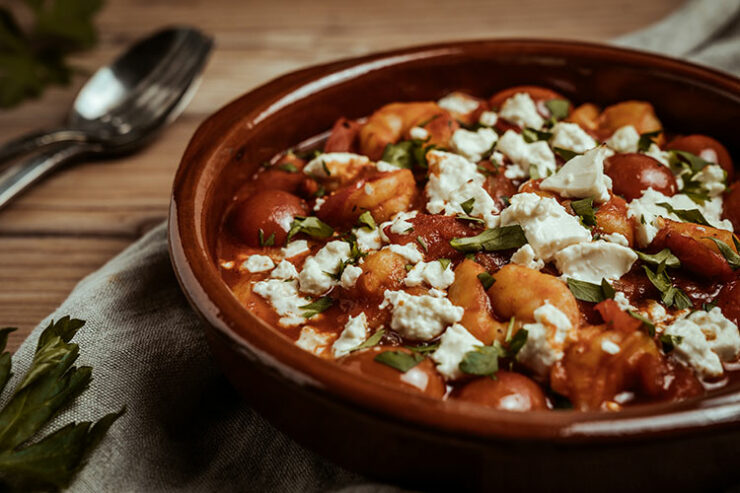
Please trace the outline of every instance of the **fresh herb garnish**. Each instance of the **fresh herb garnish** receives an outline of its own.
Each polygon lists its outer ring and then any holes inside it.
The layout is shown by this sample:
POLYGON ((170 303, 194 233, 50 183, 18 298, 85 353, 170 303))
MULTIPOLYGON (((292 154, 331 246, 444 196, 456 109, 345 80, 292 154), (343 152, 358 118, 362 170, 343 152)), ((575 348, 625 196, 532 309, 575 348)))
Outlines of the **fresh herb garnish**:
POLYGON ((275 240, 275 233, 273 232, 270 236, 265 239, 264 236, 264 232, 261 228, 258 230, 259 244, 261 246, 274 246, 275 240))
POLYGON ((713 241, 716 245, 725 259, 733 270, 740 268, 740 256, 728 245, 724 242, 716 238, 708 236, 703 239, 708 239, 713 241))
POLYGON ((681 174, 687 170, 692 176, 697 173, 707 166, 713 164, 694 154, 685 151, 675 150, 671 150, 669 156, 669 163, 675 174, 681 174))
POLYGON ((647 152, 652 144, 655 143, 653 139, 662 133, 662 130, 656 130, 656 131, 644 133, 640 135, 637 146, 639 152, 647 152))
POLYGON ((675 215, 685 222, 695 223, 706 226, 711 226, 698 209, 676 209, 669 203, 662 202, 655 204, 666 209, 670 213, 675 215))
POLYGON ((424 252, 428 252, 428 247, 425 241, 421 236, 417 236, 416 239, 417 243, 421 246, 424 251, 424 252))
POLYGON ((417 124, 416 126, 419 127, 423 128, 430 123, 436 119, 442 116, 442 113, 437 113, 431 117, 417 124))
MULTIPOLYGON (((112 424, 125 412, 125 408, 118 412, 108 414, 93 424, 88 421, 69 424, 36 441, 33 437, 63 408, 71 403, 87 388, 92 377, 92 368, 85 366, 77 367, 73 366, 79 355, 79 346, 69 341, 86 322, 66 316, 56 322, 51 322, 40 335, 31 366, 25 376, 18 384, 0 414, 0 491, 60 490, 67 487, 75 475, 84 465, 90 454, 101 441, 112 424)), ((9 352, 4 352, 8 334, 16 329, 0 329, 0 393, 11 377, 11 359, 9 352)))
POLYGON ((478 273, 477 277, 481 283, 484 289, 484 290, 488 290, 495 282, 495 278, 490 274, 487 272, 483 272, 479 274, 478 273))
POLYGON ((403 373, 408 371, 424 360, 422 355, 415 353, 410 354, 400 351, 385 351, 376 355, 373 360, 391 367, 403 373))
POLYGON ((681 336, 666 334, 662 334, 659 338, 662 345, 663 351, 666 353, 672 352, 678 344, 682 343, 683 337, 681 336))
POLYGON ((326 191, 324 185, 319 185, 318 189, 314 192, 313 196, 318 198, 319 197, 324 197, 322 196, 326 195, 326 191))
POLYGON ((470 215, 473 209, 475 201, 474 197, 465 201, 460 204, 461 207, 465 213, 465 214, 470 215))
POLYGON ((443 271, 447 269, 450 265, 451 264, 451 260, 446 258, 442 258, 438 259, 438 261, 441 265, 443 271))
POLYGON ((439 343, 435 343, 431 344, 416 346, 403 346, 408 349, 417 353, 424 354, 436 351, 440 345, 439 343))
POLYGON ((494 346, 477 346, 472 350, 467 352, 459 364, 459 369, 463 372, 467 374, 482 376, 493 376, 498 370, 498 358, 503 355, 498 347, 494 346))
POLYGON ((280 170, 291 173, 295 173, 299 170, 298 169, 293 163, 285 163, 279 166, 280 170))
POLYGON ((327 310, 334 304, 334 300, 328 296, 324 296, 310 303, 299 307, 300 309, 304 310, 303 316, 308 319, 314 316, 327 310))
POLYGON ((511 358, 515 358, 523 346, 526 344, 528 336, 528 332, 526 329, 520 328, 512 337, 508 344, 507 351, 507 355, 511 358))
POLYGON ((654 272, 646 265, 642 265, 650 282, 661 292, 661 301, 668 307, 674 306, 678 309, 690 308, 693 304, 686 294, 681 290, 673 285, 669 277, 665 272, 665 264, 661 263, 654 272))
POLYGON ((541 141, 547 141, 554 135, 550 132, 537 130, 531 127, 527 127, 522 130, 522 136, 525 142, 530 143, 541 141))
POLYGON ((411 169, 416 165, 422 168, 427 168, 428 164, 426 158, 426 153, 437 147, 432 144, 428 144, 424 141, 414 139, 412 140, 402 141, 395 144, 388 144, 384 150, 382 160, 400 168, 411 169))
POLYGON ((463 214, 457 214, 456 219, 460 220, 485 224, 485 221, 482 219, 463 214))
POLYGON ((627 313, 631 316, 641 321, 648 329, 648 333, 651 337, 655 335, 655 326, 653 322, 648 318, 637 312, 631 310, 627 310, 627 313))
POLYGON ((546 108, 550 111, 551 117, 557 120, 561 120, 567 117, 569 113, 570 104, 568 100, 562 99, 550 99, 545 102, 546 108))
POLYGON ((553 147, 553 151, 558 155, 565 161, 569 161, 575 157, 582 154, 568 149, 566 149, 559 147, 553 147))
POLYGON ((303 233, 315 238, 325 238, 331 236, 334 232, 332 227, 324 223, 315 216, 305 217, 295 216, 295 218, 291 225, 289 232, 287 236, 286 242, 290 241, 296 234, 303 233))
POLYGON ((580 200, 572 201, 571 206, 576 214, 578 215, 583 225, 590 227, 594 227, 598 224, 595 216, 596 210, 593 206, 593 198, 589 197, 580 200))
POLYGON ((566 280, 568 287, 576 299, 583 301, 596 303, 613 298, 616 292, 612 286, 603 278, 601 284, 595 284, 585 281, 569 278, 566 280))
POLYGON ((372 347, 376 346, 380 341, 385 333, 385 329, 379 329, 363 342, 357 346, 351 349, 350 352, 352 352, 372 347))
POLYGON ((666 248, 655 254, 649 254, 634 250, 639 259, 648 264, 655 265, 659 265, 663 264, 669 268, 679 268, 681 265, 680 261, 670 250, 666 248))
POLYGON ((411 271, 414 267, 414 264, 406 264, 404 267, 407 272, 411 271))
POLYGON ((528 242, 520 225, 510 225, 492 229, 488 229, 477 235, 471 237, 455 238, 450 241, 450 245, 458 251, 466 252, 489 251, 496 251, 519 248, 528 242))
POLYGON ((321 162, 323 170, 327 177, 329 177, 331 176, 331 172, 326 163, 322 158, 321 162))
POLYGON ((363 227, 367 227, 368 229, 373 230, 377 227, 377 225, 370 211, 365 211, 360 215, 358 219, 358 223, 363 227))

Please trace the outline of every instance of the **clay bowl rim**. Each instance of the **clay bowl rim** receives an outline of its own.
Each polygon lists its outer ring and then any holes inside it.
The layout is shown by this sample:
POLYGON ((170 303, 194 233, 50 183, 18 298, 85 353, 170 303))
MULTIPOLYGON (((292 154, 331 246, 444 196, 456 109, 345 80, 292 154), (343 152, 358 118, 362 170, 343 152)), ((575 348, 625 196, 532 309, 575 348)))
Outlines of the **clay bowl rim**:
POLYGON ((177 171, 173 185, 168 232, 171 259, 180 284, 191 303, 218 335, 226 337, 235 350, 269 368, 294 384, 305 386, 349 407, 424 430, 475 440, 543 440, 569 444, 606 442, 673 437, 740 426, 740 389, 731 389, 676 403, 663 403, 635 406, 619 412, 537 411, 522 413, 499 411, 464 402, 442 401, 346 371, 337 371, 338 366, 299 348, 243 307, 222 280, 206 246, 203 222, 208 185, 212 185, 216 174, 207 165, 238 125, 248 120, 264 121, 273 112, 283 111, 290 102, 339 83, 359 77, 367 71, 423 59, 434 59, 489 50, 492 57, 500 49, 552 56, 573 54, 595 57, 621 64, 656 69, 723 92, 730 98, 740 102, 740 79, 720 71, 662 56, 628 49, 577 41, 506 38, 433 44, 393 50, 314 66, 286 74, 251 90, 217 111, 199 126, 189 143, 177 171), (238 119, 228 115, 236 108, 245 110, 238 119))

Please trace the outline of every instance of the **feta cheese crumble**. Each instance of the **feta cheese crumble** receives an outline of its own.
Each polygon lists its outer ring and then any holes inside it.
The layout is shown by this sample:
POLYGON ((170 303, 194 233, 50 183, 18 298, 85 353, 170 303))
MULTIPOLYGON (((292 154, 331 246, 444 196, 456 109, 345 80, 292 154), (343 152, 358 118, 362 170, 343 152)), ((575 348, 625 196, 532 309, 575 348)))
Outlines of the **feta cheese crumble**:
POLYGON ((527 340, 517 355, 517 360, 534 371, 539 376, 546 377, 553 364, 562 359, 564 355, 563 350, 565 342, 572 328, 571 322, 564 313, 547 302, 534 311, 535 323, 525 324, 522 328, 528 331, 527 340))
POLYGON ((484 111, 480 114, 479 121, 480 124, 489 127, 494 127, 498 120, 498 116, 495 112, 491 111, 484 111))
POLYGON ((447 95, 438 101, 438 106, 448 111, 462 115, 468 114, 476 110, 479 105, 479 101, 475 98, 464 93, 455 91, 447 95))
POLYGON ((627 125, 619 128, 605 142, 607 146, 619 153, 635 153, 638 149, 638 144, 640 136, 635 127, 631 125, 627 125))
POLYGON ((309 251, 308 244, 306 240, 294 240, 281 249, 284 258, 291 258, 301 254, 309 251))
POLYGON ((483 344, 460 324, 454 324, 443 333, 440 339, 440 344, 436 351, 431 354, 430 358, 437 363, 437 369, 447 380, 452 380, 463 376, 459 366, 467 352, 474 350, 476 346, 482 346, 483 344))
POLYGON ((539 114, 535 103, 529 94, 525 93, 518 93, 503 102, 499 112, 499 116, 521 127, 530 127, 538 130, 541 129, 545 121, 543 117, 539 114))
POLYGON ((287 327, 299 325, 305 322, 302 311, 299 307, 310 303, 305 298, 299 295, 296 282, 279 279, 267 279, 267 280, 256 282, 253 286, 252 290, 270 303, 277 314, 281 316, 279 320, 280 325, 287 327))
POLYGON ((321 154, 314 158, 303 168, 303 172, 308 175, 318 178, 328 178, 332 175, 336 175, 342 172, 346 172, 349 170, 359 168, 364 166, 370 164, 370 160, 365 156, 357 154, 345 152, 332 152, 321 154))
POLYGON ((618 244, 624 246, 629 246, 629 242, 627 238, 623 234, 619 233, 610 233, 608 234, 601 234, 601 238, 612 243, 618 244))
POLYGON ((629 301, 629 300, 623 292, 616 291, 614 299, 621 311, 626 311, 630 310, 635 311, 636 309, 629 301))
POLYGON ((590 242, 584 242, 568 246, 564 248, 555 254, 555 263, 563 276, 596 284, 600 284, 602 279, 614 280, 619 278, 630 270, 633 264, 638 258, 634 251, 628 247, 600 240, 590 242))
POLYGON ((330 333, 324 333, 311 326, 304 326, 301 331, 299 338, 296 342, 297 346, 318 356, 322 355, 328 348, 334 335, 330 333))
POLYGON ((722 194, 725 189, 726 173, 722 167, 718 165, 707 165, 700 171, 694 175, 694 180, 699 182, 701 186, 707 193, 711 197, 716 197, 722 194))
POLYGON ((513 196, 510 200, 510 206, 503 210, 500 215, 501 226, 516 224, 521 226, 528 241, 537 257, 547 262, 554 259, 555 254, 567 246, 574 244, 591 240, 591 232, 582 226, 577 217, 571 215, 553 198, 540 196, 532 193, 520 193, 513 196))
POLYGON ((441 261, 435 260, 431 262, 420 262, 413 267, 408 273, 404 281, 405 285, 411 287, 420 286, 425 283, 433 288, 442 289, 447 289, 454 281, 455 275, 450 262, 444 266, 441 261))
POLYGON ((381 161, 376 162, 376 169, 381 172, 389 172, 396 171, 400 169, 399 167, 385 161, 379 160, 381 161))
POLYGON ((396 331, 403 337, 413 340, 431 340, 438 336, 449 326, 459 321, 463 317, 464 309, 454 305, 446 298, 427 295, 412 295, 402 291, 394 291, 386 290, 384 294, 384 302, 379 306, 382 309, 392 304, 392 311, 391 328, 396 331))
POLYGON ((409 136, 413 139, 422 140, 426 140, 429 136, 429 132, 425 128, 416 126, 417 127, 412 127, 409 131, 409 136))
POLYGON ((334 357, 338 358, 350 353, 350 351, 365 341, 367 337, 367 331, 368 327, 367 318, 364 312, 354 317, 350 316, 342 332, 339 337, 334 343, 332 347, 334 357))
POLYGON ((604 160, 607 156, 607 149, 599 147, 588 151, 582 155, 576 156, 567 162, 554 174, 543 180, 540 184, 540 189, 554 192, 565 198, 582 198, 593 197, 596 202, 605 202, 609 200, 612 181, 604 172, 604 160))
POLYGON ((348 242, 337 240, 329 242, 313 256, 307 258, 299 275, 300 291, 312 294, 319 295, 324 293, 337 284, 336 280, 331 276, 337 274, 343 262, 350 257, 350 246, 348 242))
POLYGON ((511 160, 519 169, 506 170, 505 176, 512 179, 529 176, 533 174, 530 168, 534 167, 538 176, 543 177, 548 176, 555 171, 556 167, 555 156, 546 141, 538 141, 531 143, 527 143, 524 139, 522 135, 512 130, 507 130, 498 142, 497 149, 511 160))
POLYGON ((570 150, 579 153, 583 153, 597 146, 596 141, 576 123, 558 122, 553 127, 551 131, 554 134, 550 140, 550 146, 570 150))
POLYGON ((251 255, 243 262, 242 267, 251 273, 255 273, 262 272, 272 269, 275 265, 273 261, 269 256, 256 254, 258 255, 251 255))
POLYGON ((286 260, 282 260, 277 266, 270 274, 271 278, 282 279, 298 279, 298 274, 297 270, 294 265, 290 262, 286 260))
POLYGON ((363 252, 366 252, 380 249, 382 245, 381 233, 380 228, 377 227, 371 230, 364 227, 353 229, 358 248, 363 252))
POLYGON ((531 244, 525 244, 514 253, 511 258, 511 262, 538 271, 544 268, 545 264, 542 260, 537 258, 531 244))
POLYGON ((353 265, 347 265, 344 269, 340 278, 340 284, 343 288, 348 289, 354 286, 357 280, 363 271, 360 267, 353 265))
POLYGON ((491 128, 481 128, 476 131, 470 131, 462 128, 455 131, 450 140, 450 145, 454 151, 474 163, 481 161, 486 154, 490 151, 498 139, 498 135, 491 128))
POLYGON ((417 264, 423 260, 423 255, 416 246, 412 243, 408 243, 404 245, 394 244, 388 245, 386 248, 397 254, 401 256, 409 262, 413 264, 417 264))

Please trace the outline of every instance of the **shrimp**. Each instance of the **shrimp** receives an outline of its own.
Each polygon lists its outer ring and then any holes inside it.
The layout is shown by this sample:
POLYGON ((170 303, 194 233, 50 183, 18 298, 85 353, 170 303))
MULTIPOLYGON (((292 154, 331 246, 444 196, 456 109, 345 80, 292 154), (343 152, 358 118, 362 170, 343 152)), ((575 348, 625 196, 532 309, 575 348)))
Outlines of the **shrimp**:
POLYGON ((359 133, 359 151, 373 160, 380 160, 387 145, 409 138, 409 131, 416 126, 421 126, 428 132, 430 144, 446 147, 454 131, 458 129, 459 125, 452 117, 449 112, 439 107, 437 103, 431 102, 413 102, 409 103, 392 103, 384 106, 371 115, 359 133))
POLYGON ((627 216, 627 202, 619 196, 611 194, 610 200, 599 206, 595 214, 597 225, 596 232, 605 235, 614 233, 623 235, 631 248, 634 244, 634 219, 627 216))
POLYGON ((503 341, 506 333, 506 324, 495 320, 491 314, 491 306, 490 301, 482 284, 477 276, 486 271, 482 266, 471 260, 465 259, 455 270, 455 280, 449 288, 448 295, 449 299, 452 303, 465 309, 463 317, 460 322, 467 330, 486 345, 490 345, 494 340, 503 341))
MULTIPOLYGON (((655 114, 653 106, 649 103, 641 101, 626 101, 608 107, 603 110, 597 119, 598 125, 596 132, 600 138, 605 139, 611 136, 615 131, 624 126, 631 125, 640 134, 658 131, 662 131, 663 127, 655 114)), ((653 140, 661 147, 665 140, 662 133, 653 140)))

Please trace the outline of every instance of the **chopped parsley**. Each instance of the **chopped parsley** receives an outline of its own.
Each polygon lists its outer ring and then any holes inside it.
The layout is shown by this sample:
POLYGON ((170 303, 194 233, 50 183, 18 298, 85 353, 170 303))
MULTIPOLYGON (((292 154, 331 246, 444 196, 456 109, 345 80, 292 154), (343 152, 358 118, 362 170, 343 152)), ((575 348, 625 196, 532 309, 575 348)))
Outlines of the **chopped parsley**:
POLYGON ((545 104, 550 113, 552 118, 556 120, 561 120, 567 117, 569 113, 570 105, 569 101, 562 99, 551 99, 545 102, 545 104))
POLYGON ((724 242, 716 238, 708 236, 703 239, 708 239, 713 241, 716 245, 725 259, 733 270, 740 268, 740 256, 728 245, 724 242))
POLYGON ((450 245, 458 251, 466 252, 489 251, 498 251, 519 248, 528 242, 520 225, 511 225, 492 229, 488 229, 477 235, 471 237, 455 238, 450 241, 450 245))
POLYGON ((332 235, 334 231, 332 227, 324 223, 315 216, 305 217, 295 216, 295 218, 291 225, 286 241, 290 241, 296 234, 303 233, 315 238, 326 238, 332 235))
POLYGON ((479 274, 478 273, 477 277, 481 283, 484 289, 484 290, 488 290, 495 282, 495 278, 489 273, 487 272, 483 272, 479 274))
POLYGON ((666 209, 670 213, 675 215, 685 222, 695 223, 706 226, 711 226, 698 209, 675 209, 671 204, 664 202, 655 204, 666 209))
POLYGON ((639 152, 645 152, 649 150, 650 146, 654 143, 653 139, 662 133, 662 130, 656 130, 656 131, 644 133, 640 135, 637 146, 639 152))
POLYGON ((327 296, 324 296, 310 303, 299 307, 300 309, 304 310, 303 318, 310 318, 329 309, 334 303, 334 299, 327 296))
POLYGON ((475 201, 474 197, 465 201, 460 204, 461 207, 465 213, 465 214, 470 215, 473 209, 475 201))
POLYGON ((373 230, 377 227, 377 225, 370 211, 365 211, 360 215, 358 219, 358 223, 363 227, 373 230))
POLYGON ((384 351, 374 357, 374 361, 376 361, 404 373, 411 369, 424 360, 423 356, 417 353, 408 354, 408 353, 400 351, 384 351))
POLYGON ((259 244, 261 246, 274 246, 275 242, 275 233, 273 232, 270 236, 265 239, 264 236, 264 232, 261 228, 258 230, 259 244))
POLYGON ((613 298, 616 292, 612 286, 603 278, 601 284, 595 284, 585 281, 569 278, 567 278, 567 283, 568 287, 576 299, 587 302, 598 303, 607 299, 613 298))
POLYGON ((666 248, 655 254, 649 254, 635 250, 635 252, 640 260, 641 260, 645 263, 653 265, 659 265, 663 264, 669 268, 679 268, 681 265, 680 261, 670 250, 666 248))
POLYGON ((571 202, 571 206, 579 217, 583 225, 589 227, 595 227, 597 224, 597 220, 595 214, 597 209, 593 207, 593 198, 589 197, 571 202))

